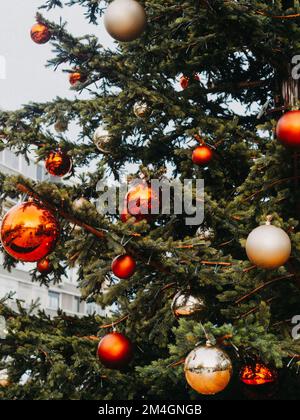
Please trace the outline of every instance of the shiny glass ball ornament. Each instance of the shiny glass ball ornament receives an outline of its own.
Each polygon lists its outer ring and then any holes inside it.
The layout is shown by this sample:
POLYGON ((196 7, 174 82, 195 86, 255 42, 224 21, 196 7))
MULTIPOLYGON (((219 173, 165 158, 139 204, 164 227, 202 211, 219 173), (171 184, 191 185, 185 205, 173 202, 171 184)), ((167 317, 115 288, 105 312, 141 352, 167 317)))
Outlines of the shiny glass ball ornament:
POLYGON ((45 162, 45 165, 47 172, 53 176, 62 177, 69 173, 71 171, 72 167, 72 161, 71 157, 67 156, 69 155, 59 149, 58 150, 51 152, 50 153, 47 158, 45 162))
POLYGON ((147 103, 142 101, 139 101, 135 103, 133 107, 133 111, 136 117, 140 118, 144 118, 148 116, 151 112, 149 107, 147 103))
MULTIPOLYGON (((189 86, 190 78, 188 76, 182 75, 180 78, 180 85, 183 90, 184 90, 189 86)), ((196 72, 193 77, 195 81, 200 81, 200 78, 198 74, 196 72)))
POLYGON ((285 146, 293 148, 300 146, 300 110, 290 111, 285 113, 279 120, 277 124, 276 131, 276 135, 279 141, 281 141, 285 146))
POLYGON ((75 86, 80 83, 84 83, 87 79, 86 75, 85 75, 78 71, 75 71, 69 74, 69 83, 73 86, 75 86))
POLYGON ((258 267, 268 269, 274 269, 283 265, 284 265, 289 258, 291 253, 291 242, 289 237, 284 230, 275 226, 268 224, 255 228, 249 235, 246 242, 246 251, 248 258, 252 264, 258 267))
POLYGON ((54 128, 56 132, 60 133, 65 132, 68 128, 68 122, 62 119, 58 119, 55 123, 54 128))
POLYGON ((7 253, 16 259, 25 262, 36 262, 40 260, 50 253, 54 248, 59 236, 59 225, 56 219, 52 213, 41 205, 32 201, 29 201, 15 206, 7 212, 2 221, 1 228, 1 241, 4 248, 7 253))
POLYGON ((233 369, 231 361, 227 353, 220 348, 219 347, 206 344, 207 345, 200 345, 190 352, 185 361, 184 368, 186 380, 191 387, 200 394, 207 395, 212 395, 223 391, 229 383, 231 378, 233 369))
POLYGON ((133 346, 131 342, 127 337, 120 333, 116 332, 112 332, 104 336, 99 343, 97 353, 100 360, 105 367, 112 369, 121 369, 125 367, 129 364, 133 357, 133 346))
POLYGON ((174 297, 171 306, 171 308, 176 318, 177 317, 186 317, 201 313, 202 313, 207 309, 205 301, 202 297, 198 296, 194 296, 187 292, 179 291, 174 297))
POLYGON ((74 200, 73 205, 73 209, 76 211, 80 210, 84 207, 90 206, 90 202, 84 197, 77 198, 79 199, 74 200))
POLYGON ((278 377, 277 371, 268 367, 262 363, 256 362, 256 363, 244 365, 241 369, 240 374, 240 379, 244 384, 252 386, 263 385, 270 383, 274 383, 278 377))
POLYGON ((106 150, 108 147, 112 138, 112 137, 109 132, 104 126, 99 126, 95 131, 93 137, 93 141, 95 145, 98 149, 100 151, 106 150))
POLYGON ((42 274, 49 274, 53 269, 53 267, 51 263, 47 257, 46 257, 37 262, 37 270, 42 274))
POLYGON ((104 24, 107 31, 114 39, 123 42, 129 42, 138 38, 143 32, 146 26, 146 14, 144 9, 136 0, 113 0, 108 7, 104 15, 104 24))
POLYGON ((50 39, 51 37, 51 33, 47 25, 40 23, 36 23, 36 24, 32 26, 30 34, 33 41, 38 44, 43 44, 47 43, 50 39))
POLYGON ((215 233, 213 229, 211 228, 205 228, 201 226, 200 225, 196 232, 196 235, 199 240, 203 240, 207 241, 212 240, 215 238, 215 233))
POLYGON ((124 254, 126 255, 122 255, 118 256, 113 260, 111 268, 114 275, 121 279, 127 279, 131 277, 134 273, 136 268, 136 262, 133 257, 128 254, 124 254))
POLYGON ((197 146, 193 151, 192 156, 192 160, 194 164, 200 165, 204 165, 210 162, 213 157, 213 151, 209 146, 205 145, 199 145, 201 146, 197 146))

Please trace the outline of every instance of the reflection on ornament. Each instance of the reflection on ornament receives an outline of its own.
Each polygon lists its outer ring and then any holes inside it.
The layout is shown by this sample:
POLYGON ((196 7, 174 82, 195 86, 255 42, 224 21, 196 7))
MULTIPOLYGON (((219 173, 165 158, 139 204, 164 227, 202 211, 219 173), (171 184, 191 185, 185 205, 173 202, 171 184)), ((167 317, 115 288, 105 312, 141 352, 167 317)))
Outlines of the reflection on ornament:
POLYGON ((291 147, 300 147, 300 110, 293 110, 295 111, 290 111, 284 114, 279 120, 277 124, 276 131, 276 135, 279 140, 286 146, 291 147))
POLYGON ((272 383, 276 381, 278 376, 275 370, 268 367, 262 363, 256 363, 243 366, 240 372, 240 379, 244 384, 253 386, 258 385, 263 385, 268 383, 272 383))
POLYGON ((51 37, 51 33, 48 27, 44 24, 40 23, 36 23, 36 24, 32 26, 30 34, 33 41, 38 44, 43 44, 47 43, 50 39, 51 37))
POLYGON ((189 353, 185 361, 184 368, 186 380, 191 387, 200 394, 207 395, 212 395, 222 391, 227 387, 232 375, 232 364, 230 358, 223 350, 218 347, 207 344, 197 347, 189 353))
POLYGON ((207 241, 209 240, 213 240, 215 236, 215 233, 213 229, 211 228, 205 228, 201 226, 200 225, 196 232, 196 235, 199 240, 203 240, 207 241))
POLYGON ((289 236, 281 228, 267 224, 255 228, 249 235, 246 242, 246 252, 249 260, 258 267, 268 269, 273 269, 282 266, 289 259, 291 252, 291 242, 289 236))
POLYGON ((173 312, 176 317, 182 317, 189 316, 200 313, 204 312, 206 309, 206 304, 203 298, 201 297, 191 295, 189 292, 185 292, 179 291, 174 297, 171 306, 173 312))
POLYGON ((111 142, 112 137, 107 129, 104 129, 106 128, 101 126, 97 128, 93 136, 93 141, 99 151, 105 151, 105 149, 109 146, 110 140, 111 142))
POLYGON ((136 117, 140 118, 144 118, 148 116, 150 114, 150 110, 148 104, 145 102, 139 101, 135 103, 133 107, 133 111, 136 117))
POLYGON ((53 214, 48 210, 37 203, 30 201, 15 205, 4 217, 1 226, 1 238, 2 244, 6 252, 16 259, 26 262, 35 262, 41 260, 53 250, 59 235, 59 226, 53 214))
POLYGON ((200 165, 204 165, 210 162, 210 161, 213 157, 213 152, 211 148, 206 145, 200 145, 193 150, 192 156, 192 160, 194 164, 200 165))
POLYGON ((72 167, 72 161, 70 157, 64 152, 59 149, 56 151, 54 151, 49 154, 45 162, 45 166, 49 174, 53 176, 62 177, 69 173, 71 171, 72 167))
POLYGON ((128 42, 137 39, 144 31, 146 24, 146 14, 144 9, 136 0, 113 0, 107 8, 104 17, 104 24, 107 31, 114 39, 123 42, 128 42))
POLYGON ((122 334, 117 332, 113 332, 106 335, 102 338, 98 346, 97 354, 102 364, 108 368, 113 369, 121 369, 127 366, 132 359, 133 355, 133 347, 131 341, 126 337, 122 334))
POLYGON ((111 268, 114 275, 121 279, 127 279, 133 275, 135 271, 136 267, 136 263, 133 257, 127 254, 118 256, 113 260, 111 268))

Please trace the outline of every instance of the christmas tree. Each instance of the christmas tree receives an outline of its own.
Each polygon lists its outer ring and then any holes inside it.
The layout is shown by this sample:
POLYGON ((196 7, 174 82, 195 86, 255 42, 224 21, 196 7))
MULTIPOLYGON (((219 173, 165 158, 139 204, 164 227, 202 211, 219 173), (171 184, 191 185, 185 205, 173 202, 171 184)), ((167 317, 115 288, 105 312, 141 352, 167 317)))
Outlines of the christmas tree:
POLYGON ((79 94, 74 101, 58 97, 47 103, 31 103, 14 112, 0 111, 1 149, 8 148, 26 157, 33 149, 37 160, 45 160, 48 173, 65 177, 61 183, 33 182, 23 177, 1 175, 1 201, 27 194, 26 203, 3 219, 1 231, 5 268, 9 269, 21 261, 36 261, 40 264, 32 273, 32 280, 41 284, 58 283, 69 267, 77 267, 82 299, 110 308, 110 318, 93 315, 80 319, 60 312, 52 319, 35 306, 14 311, 7 305, 10 295, 1 301, 0 312, 6 323, 0 346, 0 369, 5 369, 6 376, 0 383, 0 399, 180 399, 299 398, 300 382, 296 372, 300 362, 300 343, 296 323, 300 302, 299 161, 299 98, 295 56, 299 48, 300 1, 208 1, 151 0, 134 3, 130 0, 109 1, 79 0, 47 0, 37 15, 37 23, 30 32, 36 44, 51 42, 54 49, 48 63, 55 71, 67 71, 72 88, 79 94), (91 25, 103 25, 116 40, 115 47, 107 50, 96 36, 73 37, 64 21, 52 22, 47 19, 47 10, 79 5, 91 25), (173 195, 170 212, 161 207, 162 196, 149 185, 154 180, 184 183, 185 179, 193 181, 193 205, 204 203, 204 220, 193 225, 191 215, 174 211, 179 195, 173 195), (111 197, 124 174, 144 181, 141 186, 131 188, 121 204, 121 215, 99 211, 99 181, 108 188, 111 197), (72 138, 67 126, 77 123, 78 138, 72 138), (202 178, 205 184, 204 195, 200 194, 194 183, 202 178), (135 15, 131 22, 127 13, 133 6, 135 15), (159 207, 157 214, 145 215, 155 207, 159 207), (212 366, 214 358, 221 362, 212 366), (139 164, 137 172, 132 165, 139 164))

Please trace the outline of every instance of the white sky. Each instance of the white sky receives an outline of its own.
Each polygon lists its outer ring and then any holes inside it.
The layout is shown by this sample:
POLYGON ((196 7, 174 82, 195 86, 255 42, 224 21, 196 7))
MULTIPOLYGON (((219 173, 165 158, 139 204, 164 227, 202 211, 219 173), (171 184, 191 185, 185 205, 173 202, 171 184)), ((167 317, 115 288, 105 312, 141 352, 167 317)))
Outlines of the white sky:
MULTIPOLYGON (((0 67, 3 60, 6 65, 6 76, 4 80, 0 80, 0 108, 13 110, 30 101, 41 102, 51 100, 57 96, 73 98, 75 93, 69 89, 68 75, 59 69, 55 72, 50 68, 45 68, 46 61, 53 56, 50 43, 43 45, 34 44, 29 35, 31 26, 35 23, 35 15, 39 6, 43 4, 44 0, 12 0, 6 1, 0 0, 0 67)), ((83 16, 84 9, 78 6, 62 8, 57 8, 50 12, 44 10, 40 11, 48 19, 58 23, 61 16, 68 23, 67 28, 74 36, 94 33, 99 36, 99 42, 105 46, 112 46, 112 39, 106 32, 100 19, 98 27, 89 23, 83 16)), ((71 68, 66 64, 64 68, 71 68)))

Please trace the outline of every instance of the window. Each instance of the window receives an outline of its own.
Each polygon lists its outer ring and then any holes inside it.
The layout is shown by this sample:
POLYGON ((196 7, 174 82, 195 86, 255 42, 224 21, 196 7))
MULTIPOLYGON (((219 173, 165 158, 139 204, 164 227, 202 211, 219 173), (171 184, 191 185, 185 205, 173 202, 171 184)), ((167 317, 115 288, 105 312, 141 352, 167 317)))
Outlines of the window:
POLYGON ((75 296, 74 299, 74 312, 79 313, 80 313, 80 298, 77 296, 75 296))
POLYGON ((50 309, 57 310, 59 309, 59 302, 60 294, 56 292, 50 291, 48 293, 48 297, 49 303, 48 305, 50 309))

